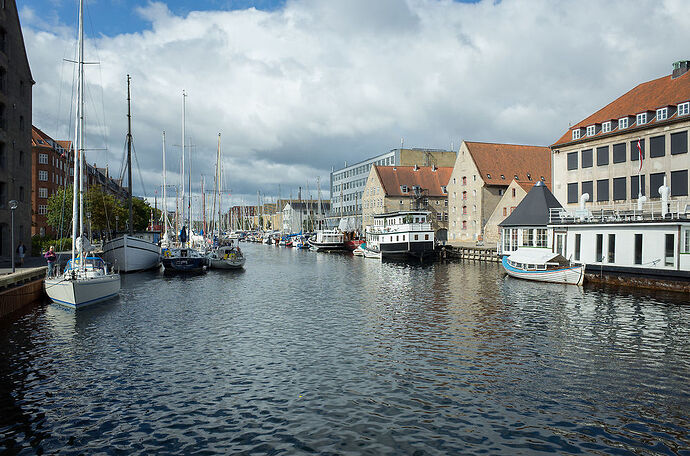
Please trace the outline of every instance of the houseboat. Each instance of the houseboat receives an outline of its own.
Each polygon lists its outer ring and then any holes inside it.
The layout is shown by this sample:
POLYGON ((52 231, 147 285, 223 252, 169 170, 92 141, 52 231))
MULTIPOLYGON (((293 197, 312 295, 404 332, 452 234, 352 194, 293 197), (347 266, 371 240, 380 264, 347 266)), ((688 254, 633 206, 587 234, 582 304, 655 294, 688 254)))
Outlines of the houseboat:
POLYGON ((317 230, 316 235, 310 238, 308 241, 311 246, 318 251, 339 250, 345 249, 344 234, 338 230, 317 230))
POLYGON ((425 211, 400 211, 391 213, 377 214, 373 215, 373 226, 369 226, 366 232, 367 249, 378 249, 381 259, 411 259, 423 260, 434 255, 435 247, 434 233, 428 220, 429 212, 425 211))

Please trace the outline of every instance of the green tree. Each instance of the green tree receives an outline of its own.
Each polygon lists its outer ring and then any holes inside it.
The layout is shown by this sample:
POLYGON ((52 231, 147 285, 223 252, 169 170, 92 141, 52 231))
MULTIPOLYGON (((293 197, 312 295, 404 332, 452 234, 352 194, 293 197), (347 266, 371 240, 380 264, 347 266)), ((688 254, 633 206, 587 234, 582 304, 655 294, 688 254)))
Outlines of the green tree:
POLYGON ((149 225, 152 211, 154 212, 153 217, 155 225, 161 216, 161 211, 157 209, 154 210, 146 200, 137 198, 133 198, 133 208, 134 230, 137 231, 144 231, 149 225))
POLYGON ((121 221, 118 228, 124 226, 122 222, 127 216, 123 203, 112 195, 103 191, 101 187, 96 186, 89 189, 86 195, 85 207, 85 211, 91 213, 91 227, 93 231, 107 231, 114 230, 116 217, 121 221))
POLYGON ((48 198, 47 207, 47 224, 53 228, 58 234, 58 238, 61 235, 60 230, 62 227, 62 235, 71 235, 72 207, 72 198, 73 200, 72 186, 61 188, 54 194, 48 198))

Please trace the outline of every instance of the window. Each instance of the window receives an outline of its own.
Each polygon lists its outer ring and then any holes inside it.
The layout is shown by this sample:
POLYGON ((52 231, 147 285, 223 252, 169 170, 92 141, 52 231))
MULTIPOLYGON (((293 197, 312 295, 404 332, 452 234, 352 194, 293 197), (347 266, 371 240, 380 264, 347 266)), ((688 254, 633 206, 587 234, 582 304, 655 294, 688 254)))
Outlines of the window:
POLYGON ((536 246, 538 247, 542 247, 546 248, 547 246, 547 229, 541 229, 541 228, 536 230, 536 246))
POLYGON ((48 198, 48 189, 44 187, 40 187, 39 190, 39 198, 48 198))
POLYGON ((613 178, 613 201, 623 200, 627 199, 626 198, 626 177, 613 178))
POLYGON ((642 125, 647 123, 647 114, 646 112, 644 113, 637 114, 636 119, 637 126, 638 125, 642 125))
POLYGON ((675 251, 674 253, 675 238, 675 234, 665 234, 665 257, 664 266, 674 266, 675 251))
POLYGON ((607 122, 602 123, 602 133, 607 133, 611 132, 612 123, 611 121, 607 121, 607 122))
POLYGON ((581 183, 581 190, 580 195, 587 193, 590 197, 589 201, 594 201, 593 185, 593 181, 586 181, 581 183))
POLYGON ((685 241, 684 246, 683 253, 690 253, 690 229, 686 229, 685 232, 685 241))
POLYGON ((609 148, 608 146, 604 146, 602 147, 598 147, 597 150, 597 166, 604 166, 609 164, 609 148))
POLYGON ((639 195, 646 195, 645 188, 645 175, 638 176, 631 176, 630 180, 631 194, 631 199, 637 199, 639 195), (639 190, 641 184, 641 193, 639 190))
POLYGON ((429 234, 425 234, 425 240, 429 240, 429 234))
POLYGON ((614 234, 609 234, 608 237, 608 255, 607 262, 610 263, 615 263, 615 239, 616 235, 614 234))
POLYGON ((645 139, 641 139, 638 141, 630 141, 630 161, 638 161, 641 155, 643 160, 645 157, 645 139))
POLYGON ((668 115, 668 108, 664 107, 656 110, 656 117, 657 121, 663 120, 667 119, 668 115))
POLYGON ((406 193, 408 192, 408 188, 407 185, 401 185, 401 191, 402 193, 406 193))
POLYGON ((626 117, 622 118, 621 117, 618 121, 618 125, 619 129, 623 129, 628 128, 628 123, 629 125, 628 118, 626 117))
POLYGON ((443 217, 445 222, 446 221, 447 223, 448 219, 448 214, 447 212, 443 212, 443 217))
POLYGON ((613 163, 622 163, 626 161, 626 144, 624 143, 613 144, 613 163))
POLYGON ((576 261, 580 261, 581 255, 581 234, 575 234, 575 259, 576 261))
POLYGON ((677 115, 680 116, 684 115, 688 115, 690 112, 690 102, 686 102, 678 105, 677 115))
POLYGON ((581 132, 580 129, 574 129, 572 132, 572 138, 573 140, 577 140, 580 139, 581 132))
POLYGON ((462 185, 467 185, 467 180, 466 176, 463 176, 462 179, 462 185))
POLYGON ((578 168, 578 153, 576 152, 572 152, 567 154, 567 169, 570 170, 574 170, 578 168))
POLYGON ((609 201, 609 179, 602 179, 597 181, 597 201, 609 201))
POLYGON ((502 174, 500 176, 502 180, 505 180, 505 176, 506 175, 502 174))
POLYGON ((441 186, 441 190, 443 194, 447 194, 447 187, 445 186, 441 186))
POLYGON ((504 217, 507 216, 507 207, 503 207, 503 215, 504 217))
POLYGON ((522 246, 533 246, 533 230, 531 229, 523 229, 522 246))
POLYGON ((414 235, 414 240, 419 240, 419 235, 417 234, 414 235))
POLYGON ((634 264, 642 265, 642 260, 643 236, 642 234, 635 234, 634 257, 634 264))
POLYGON ((505 191, 504 189, 499 189, 498 191, 498 195, 500 196, 504 195, 505 191))
POLYGON ((38 211, 39 215, 46 215, 47 213, 47 205, 39 205, 38 207, 38 211))
POLYGON ((570 203, 577 203, 578 201, 578 183, 576 182, 574 183, 569 183, 567 187, 567 202, 570 203))
POLYGON ((683 154, 688 152, 688 134, 687 130, 682 132, 674 133, 670 135, 671 139, 671 155, 683 154))
POLYGON ((48 164, 48 154, 40 153, 39 154, 39 164, 48 164))
POLYGON ((442 214, 443 213, 439 212, 437 214, 437 221, 442 221, 442 214))
POLYGON ((587 131, 586 129, 587 136, 594 136, 596 132, 596 126, 594 125, 590 125, 592 126, 587 126, 587 131))
POLYGON ((602 252, 603 250, 603 234, 596 234, 596 249, 595 262, 603 262, 602 252))
POLYGON ((462 200, 466 200, 467 198, 467 193, 468 192, 464 191, 462 193, 462 200))
POLYGON ((688 196, 688 171, 686 168, 685 170, 671 171, 671 196, 688 196))
POLYGON ((462 230, 466 230, 467 228, 467 221, 462 221, 462 230))
POLYGON ((593 150, 591 149, 581 150, 581 167, 584 168, 589 168, 593 166, 593 150))
POLYGON ((39 181, 48 181, 48 172, 43 170, 39 170, 38 177, 39 175, 39 181))
POLYGON ((656 173, 650 174, 650 198, 659 198, 660 196, 657 190, 663 185, 664 181, 665 173, 656 173))
POLYGON ((515 198, 516 196, 516 190, 514 187, 512 190, 512 197, 515 198))
POLYGON ((467 206, 463 206, 462 209, 462 214, 466 214, 468 213, 467 210, 467 206))
POLYGON ((658 136, 650 138, 650 147, 649 156, 653 158, 656 157, 661 157, 665 155, 665 135, 660 135, 662 136, 658 136))

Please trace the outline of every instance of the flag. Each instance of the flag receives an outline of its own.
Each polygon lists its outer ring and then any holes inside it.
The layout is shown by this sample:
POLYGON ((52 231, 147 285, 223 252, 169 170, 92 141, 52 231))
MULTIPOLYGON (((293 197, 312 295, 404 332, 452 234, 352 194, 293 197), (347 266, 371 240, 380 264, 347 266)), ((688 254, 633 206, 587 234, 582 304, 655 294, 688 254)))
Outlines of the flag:
POLYGON ((639 165, 638 173, 640 172, 642 168, 643 154, 642 150, 641 145, 640 139, 638 139, 637 145, 639 157, 640 164, 639 165))

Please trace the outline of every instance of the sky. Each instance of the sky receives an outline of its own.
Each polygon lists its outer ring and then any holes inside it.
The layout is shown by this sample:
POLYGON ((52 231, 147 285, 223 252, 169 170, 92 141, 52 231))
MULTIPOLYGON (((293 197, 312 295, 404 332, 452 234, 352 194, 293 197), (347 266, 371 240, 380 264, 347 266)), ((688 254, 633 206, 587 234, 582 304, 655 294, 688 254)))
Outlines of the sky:
MULTIPOLYGON (((133 131, 136 155, 134 192, 151 198, 162 182, 162 130, 166 131, 168 184, 180 182, 182 91, 186 90, 186 136, 193 144, 192 189, 198 194, 202 173, 208 190, 214 171, 219 132, 221 136, 225 188, 234 204, 255 202, 257 191, 268 196, 296 197, 298 186, 316 196, 316 179, 320 178, 323 196, 327 197, 330 171, 401 146, 457 150, 462 140, 549 146, 574 124, 642 82, 670 74, 673 61, 690 59, 690 2, 683 0, 635 0, 583 1, 513 0, 466 2, 446 0, 228 0, 168 1, 90 0, 86 8, 86 61, 99 63, 87 66, 88 161, 120 173, 126 130, 126 74, 132 77, 133 131)), ((71 139, 71 111, 74 65, 64 60, 76 56, 76 0, 23 0, 17 3, 33 78, 33 124, 56 139, 71 139)))

